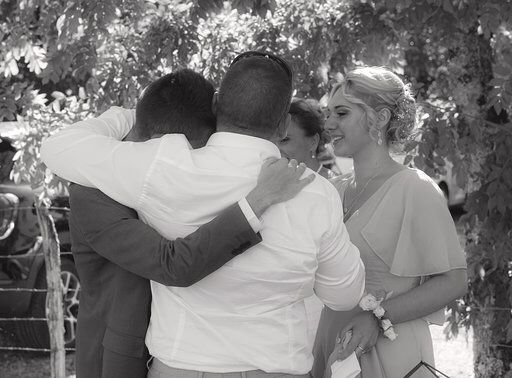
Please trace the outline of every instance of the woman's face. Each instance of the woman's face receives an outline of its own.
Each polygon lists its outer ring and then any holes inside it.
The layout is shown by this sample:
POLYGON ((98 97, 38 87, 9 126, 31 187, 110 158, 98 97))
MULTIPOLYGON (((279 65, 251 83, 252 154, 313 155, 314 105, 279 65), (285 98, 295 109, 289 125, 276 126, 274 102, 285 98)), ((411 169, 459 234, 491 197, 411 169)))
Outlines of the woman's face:
POLYGON ((365 124, 366 118, 364 111, 360 106, 348 102, 340 88, 329 100, 328 105, 328 115, 325 128, 329 131, 335 155, 342 157, 352 157, 366 147, 374 143, 365 124))
POLYGON ((287 132, 287 136, 278 142, 278 147, 281 151, 281 155, 289 159, 296 159, 299 163, 302 162, 308 165, 312 158, 311 157, 312 153, 316 150, 316 146, 314 144, 314 137, 307 137, 299 125, 292 119, 292 120, 287 132))

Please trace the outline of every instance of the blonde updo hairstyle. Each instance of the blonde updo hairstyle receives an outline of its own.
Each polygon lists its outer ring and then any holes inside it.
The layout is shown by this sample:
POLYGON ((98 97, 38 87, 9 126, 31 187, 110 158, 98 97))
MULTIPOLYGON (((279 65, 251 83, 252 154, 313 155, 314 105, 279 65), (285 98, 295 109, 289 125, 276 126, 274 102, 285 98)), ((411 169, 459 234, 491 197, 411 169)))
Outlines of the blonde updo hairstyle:
POLYGON ((408 85, 404 84, 400 77, 385 67, 361 67, 348 72, 340 82, 333 87, 330 97, 340 90, 347 101, 361 107, 365 113, 367 125, 371 138, 378 141, 377 112, 384 108, 389 109, 391 116, 383 136, 384 142, 389 146, 400 145, 412 138, 416 123, 416 107, 415 100, 408 85))

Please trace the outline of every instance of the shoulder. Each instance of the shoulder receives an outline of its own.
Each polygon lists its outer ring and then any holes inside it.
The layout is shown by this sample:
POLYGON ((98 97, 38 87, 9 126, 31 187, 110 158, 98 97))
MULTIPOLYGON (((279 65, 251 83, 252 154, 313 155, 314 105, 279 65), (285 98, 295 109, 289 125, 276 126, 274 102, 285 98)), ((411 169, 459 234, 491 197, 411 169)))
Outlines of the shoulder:
POLYGON ((155 156, 154 163, 175 164, 179 161, 189 161, 196 152, 191 146, 187 138, 182 134, 166 134, 159 138, 153 139, 145 142, 149 149, 153 149, 155 156))
POLYGON ((339 197, 338 193, 335 187, 330 179, 329 180, 317 173, 309 169, 308 168, 304 175, 306 176, 310 174, 315 174, 315 179, 312 183, 305 187, 303 191, 304 193, 308 193, 316 195, 320 197, 333 197, 331 196, 339 197))
POLYGON ((401 181, 405 193, 409 196, 420 199, 424 201, 429 200, 442 200, 444 203, 444 196, 442 191, 433 179, 424 172, 418 169, 413 169, 407 168, 402 174, 402 181, 401 181))
POLYGON ((339 192, 331 182, 322 176, 308 169, 305 173, 305 175, 313 173, 315 176, 315 180, 307 186, 293 199, 291 201, 296 201, 301 203, 300 208, 308 209, 309 214, 322 214, 322 217, 342 217, 342 204, 339 192))
POLYGON ((71 214, 75 217, 86 219, 92 218, 99 219, 105 219, 113 217, 118 218, 137 218, 137 214, 134 210, 119 203, 109 197, 98 189, 83 186, 76 184, 71 184, 69 187, 71 214))

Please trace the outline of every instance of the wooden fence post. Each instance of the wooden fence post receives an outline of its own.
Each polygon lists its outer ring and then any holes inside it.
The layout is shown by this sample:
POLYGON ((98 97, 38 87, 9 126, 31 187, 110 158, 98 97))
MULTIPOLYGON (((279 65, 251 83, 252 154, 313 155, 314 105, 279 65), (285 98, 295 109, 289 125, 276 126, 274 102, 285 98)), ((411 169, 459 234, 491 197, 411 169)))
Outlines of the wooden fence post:
POLYGON ((51 352, 50 356, 51 372, 51 378, 65 378, 65 354, 64 331, 63 302, 63 291, 61 277, 61 269, 60 252, 58 236, 53 219, 50 214, 48 207, 41 204, 36 206, 39 227, 41 232, 46 269, 47 289, 47 299, 46 316, 48 320, 50 346, 51 352))

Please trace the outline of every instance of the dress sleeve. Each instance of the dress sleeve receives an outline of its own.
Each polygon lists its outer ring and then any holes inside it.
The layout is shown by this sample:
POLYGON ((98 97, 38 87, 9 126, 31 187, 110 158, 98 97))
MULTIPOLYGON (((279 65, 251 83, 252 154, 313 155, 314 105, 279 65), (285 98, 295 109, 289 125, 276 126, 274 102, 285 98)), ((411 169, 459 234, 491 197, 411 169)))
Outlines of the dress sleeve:
POLYGON ((423 277, 441 273, 459 268, 466 268, 466 262, 464 253, 459 242, 455 226, 450 214, 443 195, 431 178, 422 172, 415 170, 388 188, 388 191, 367 224, 362 230, 362 235, 372 249, 388 266, 393 275, 408 277, 423 277))

